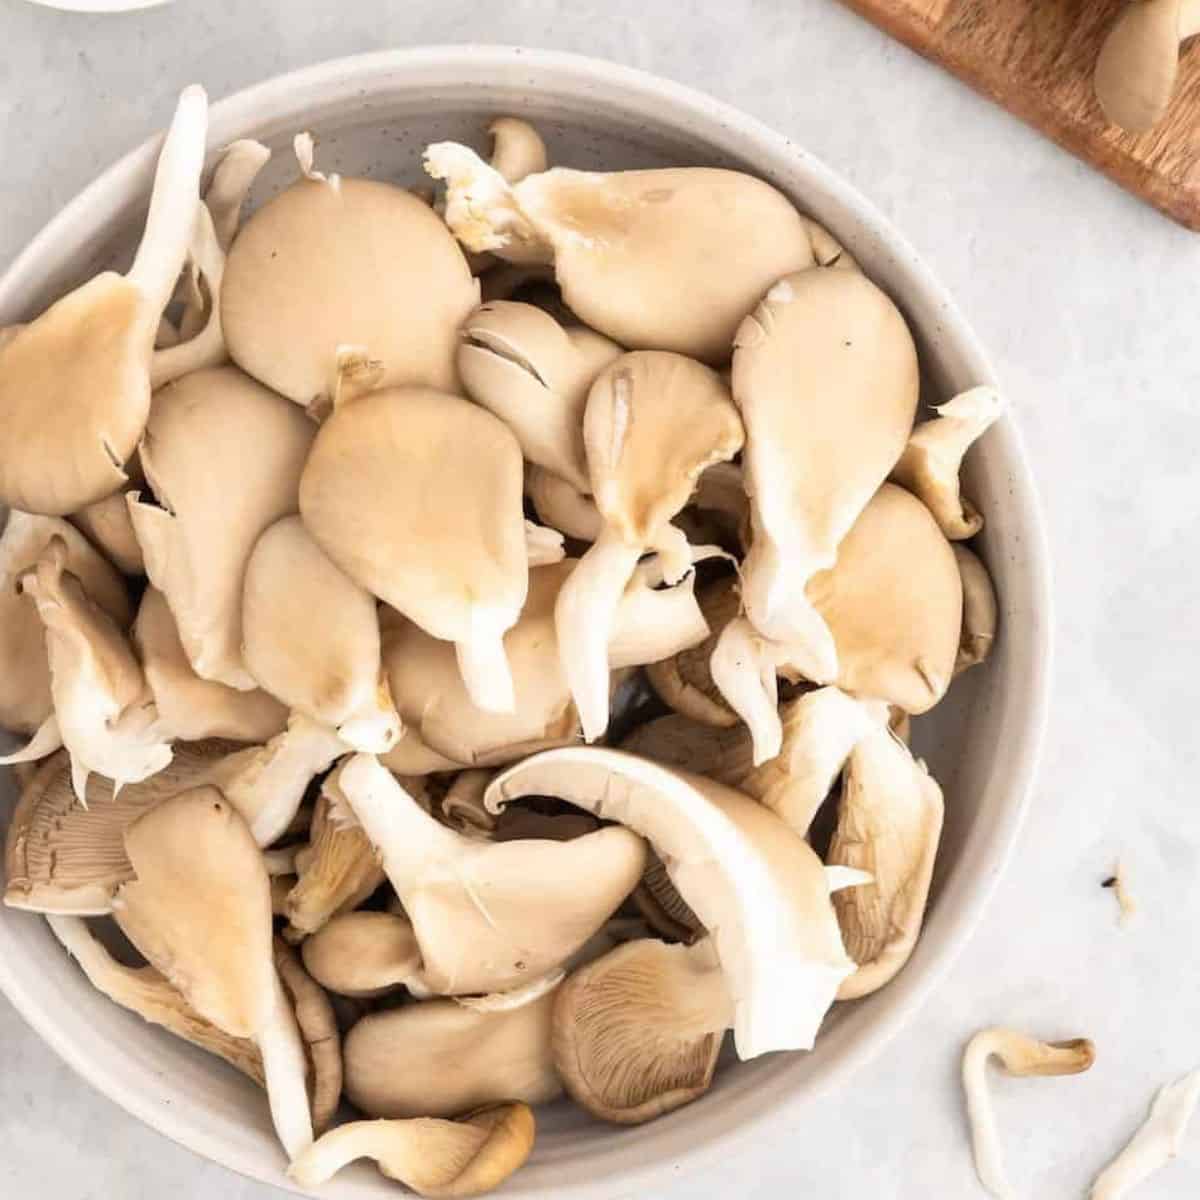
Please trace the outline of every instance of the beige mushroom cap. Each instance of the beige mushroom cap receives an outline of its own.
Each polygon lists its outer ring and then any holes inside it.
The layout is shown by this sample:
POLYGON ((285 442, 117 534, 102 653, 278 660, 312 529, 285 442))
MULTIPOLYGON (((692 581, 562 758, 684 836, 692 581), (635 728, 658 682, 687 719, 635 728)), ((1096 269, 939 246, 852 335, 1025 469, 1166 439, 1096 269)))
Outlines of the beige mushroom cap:
POLYGON ((346 1094, 366 1115, 379 1117, 452 1116, 501 1099, 519 1100, 534 1106, 555 1099, 562 1091, 551 1048, 551 1023, 555 997, 553 990, 530 1003, 511 1009, 482 1011, 451 1000, 432 1000, 370 1014, 355 1024, 345 1040, 346 1094))
POLYGON ((927 711, 942 698, 953 676, 962 622, 963 590, 953 550, 923 503, 892 483, 883 485, 841 543, 836 566, 811 578, 806 596, 831 630, 837 649, 839 669, 837 683, 844 691, 887 701, 915 715, 927 711))
POLYGON ((558 530, 566 536, 583 542, 593 542, 600 536, 604 523, 592 499, 552 472, 535 465, 527 465, 525 476, 525 491, 542 523, 558 530))
POLYGON ((419 974, 421 963, 420 953, 411 924, 402 916, 386 912, 358 911, 336 916, 302 943, 302 956, 306 970, 323 987, 333 992, 354 998, 373 998, 398 989, 419 974))
POLYGON ((144 553, 148 577, 167 599, 189 660, 198 675, 246 691, 258 686, 241 661, 242 590, 246 563, 260 534, 280 517, 296 511, 300 476, 316 430, 304 414, 233 367, 197 370, 157 393, 140 453, 143 469, 161 508, 147 499, 129 496, 130 515, 144 553))
POLYGON ((230 355, 244 370, 286 397, 303 405, 331 398, 336 388, 339 349, 355 346, 380 365, 380 386, 416 385, 453 390, 459 324, 478 303, 478 288, 456 243, 432 209, 403 189, 381 182, 333 176, 302 178, 257 211, 243 226, 230 249, 222 286, 221 313, 230 355))

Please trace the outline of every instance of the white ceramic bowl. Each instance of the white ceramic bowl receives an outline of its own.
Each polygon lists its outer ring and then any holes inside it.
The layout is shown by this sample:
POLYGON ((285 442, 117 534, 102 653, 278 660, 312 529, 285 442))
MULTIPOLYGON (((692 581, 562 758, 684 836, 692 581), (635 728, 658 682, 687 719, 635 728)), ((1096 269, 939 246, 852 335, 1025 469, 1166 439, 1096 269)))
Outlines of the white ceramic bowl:
MULTIPOLYGON (((861 1067, 912 1015, 969 937, 1007 858, 1030 792, 1047 703, 1051 630, 1046 550, 1034 492, 1016 428, 1005 419, 969 458, 969 491, 987 518, 982 547, 1000 593, 1002 626, 991 661, 959 681, 935 717, 919 722, 920 747, 947 791, 947 818, 933 898, 922 939, 902 975, 877 995, 832 1012, 813 1054, 777 1055, 726 1067, 704 1099, 652 1124, 627 1131, 591 1123, 564 1103, 545 1112, 534 1158, 504 1189, 510 1196, 602 1199, 651 1187, 788 1109, 813 1101, 861 1067)), ((488 115, 511 112, 531 119, 546 133, 554 162, 587 167, 719 164, 742 168, 774 183, 835 234, 903 310, 920 344, 927 400, 936 401, 993 376, 972 330, 909 246, 857 192, 808 154, 751 118, 681 86, 600 61, 508 48, 456 47, 374 54, 315 66, 250 89, 213 105, 211 146, 251 135, 280 150, 255 194, 259 201, 295 174, 287 147, 295 130, 309 127, 318 135, 320 166, 416 183, 422 146, 449 136, 481 143, 488 115)), ((113 1005, 92 990, 36 917, 0 908, 0 986, 28 1021, 81 1075, 131 1113, 191 1149, 246 1175, 288 1188, 262 1094, 232 1070, 113 1005)), ((152 140, 113 166, 57 216, 0 279, 0 325, 28 317, 97 268, 122 260, 142 217, 157 146, 152 140)), ((394 1186, 362 1166, 339 1177, 326 1194, 344 1200, 395 1195, 394 1186)), ((0 829, 6 826, 14 789, 8 779, 0 806, 0 829)))

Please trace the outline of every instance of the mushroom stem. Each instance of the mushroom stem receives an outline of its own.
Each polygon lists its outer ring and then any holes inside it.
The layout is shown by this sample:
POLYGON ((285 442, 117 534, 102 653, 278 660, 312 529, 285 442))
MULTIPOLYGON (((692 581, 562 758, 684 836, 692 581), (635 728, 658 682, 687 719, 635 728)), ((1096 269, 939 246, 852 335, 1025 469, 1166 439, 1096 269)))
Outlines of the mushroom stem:
POLYGON ((472 635, 470 640, 455 643, 456 657, 463 681, 473 703, 486 712, 514 713, 516 705, 514 684, 502 637, 512 623, 507 613, 479 605, 472 612, 472 635), (493 620, 494 613, 499 619, 493 620))
POLYGON ((259 173, 271 156, 271 151, 264 145, 252 139, 239 139, 228 146, 214 171, 204 197, 205 202, 211 213, 219 245, 222 251, 228 251, 235 237, 242 209, 248 194, 259 173))
POLYGON ((313 1143, 313 1135, 306 1080, 308 1065, 303 1042, 294 1012, 276 972, 273 971, 273 997, 271 1013, 265 1026, 256 1038, 262 1057, 270 1110, 276 1133, 290 1160, 294 1159, 313 1143))
POLYGON ((719 636, 710 661, 712 679, 722 696, 749 728, 753 742, 753 764, 757 766, 776 757, 782 748, 783 730, 777 707, 778 693, 776 671, 778 660, 770 643, 760 635, 747 618, 737 617, 726 625, 719 636))
POLYGON ((181 94, 158 161, 148 214, 142 238, 127 277, 145 297, 148 307, 157 314, 167 307, 184 264, 193 234, 203 168, 208 124, 207 95, 200 85, 189 85, 181 94))

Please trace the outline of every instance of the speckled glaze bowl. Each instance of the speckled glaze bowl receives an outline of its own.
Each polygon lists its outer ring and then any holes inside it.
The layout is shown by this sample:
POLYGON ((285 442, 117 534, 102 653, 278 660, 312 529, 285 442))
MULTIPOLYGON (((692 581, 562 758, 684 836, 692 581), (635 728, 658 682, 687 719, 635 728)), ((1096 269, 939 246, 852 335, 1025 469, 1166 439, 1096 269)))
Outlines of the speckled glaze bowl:
MULTIPOLYGON (((992 659, 959 681, 936 714, 917 723, 918 745, 947 792, 947 819, 933 896, 922 939, 905 971, 878 994, 830 1013, 815 1051, 728 1064, 703 1099, 654 1123, 631 1129, 601 1126, 563 1102, 544 1111, 533 1159, 503 1189, 504 1195, 559 1200, 657 1193, 673 1172, 696 1164, 844 1083, 911 1018, 968 939, 1006 862, 1030 793, 1048 701, 1051 623, 1047 554, 1034 490, 1016 427, 1005 418, 968 458, 969 492, 987 518, 981 547, 999 589, 1002 626, 992 659)), ((857 191, 795 144, 752 119, 693 90, 616 65, 573 56, 499 47, 452 47, 377 53, 314 66, 236 94, 212 106, 210 143, 214 150, 239 137, 259 137, 278 152, 253 193, 259 203, 296 175, 289 140, 301 128, 317 134, 321 167, 415 184, 425 143, 450 137, 482 145, 488 116, 511 112, 535 122, 546 136, 554 164, 610 168, 658 165, 724 165, 770 180, 831 231, 903 309, 920 346, 927 402, 994 378, 983 349, 951 300, 904 240, 857 191)), ((263 1094, 224 1064, 148 1025, 94 992, 36 916, 0 909, 0 986, 28 1021, 83 1077, 147 1124, 195 1151, 240 1173, 288 1188, 263 1094)), ((116 164, 59 213, 0 279, 0 325, 26 318, 98 268, 123 263, 141 223, 158 144, 157 136, 116 164)), ((393 1196, 397 1187, 364 1165, 341 1174, 323 1194, 341 1200, 393 1196)), ((2 779, 0 828, 5 827, 15 796, 13 779, 2 779)))

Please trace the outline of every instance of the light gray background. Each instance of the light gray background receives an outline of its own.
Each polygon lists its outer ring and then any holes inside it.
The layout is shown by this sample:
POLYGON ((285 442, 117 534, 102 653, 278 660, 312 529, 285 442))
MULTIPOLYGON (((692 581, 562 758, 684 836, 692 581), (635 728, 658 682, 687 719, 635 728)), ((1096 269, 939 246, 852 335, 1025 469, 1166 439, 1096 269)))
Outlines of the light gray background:
MULTIPOLYGON (((1048 744, 1033 811, 1005 880, 968 952, 900 1040, 837 1096, 778 1125, 728 1158, 718 1174, 665 1181, 654 1200, 784 1197, 958 1200, 977 1195, 956 1078, 961 1043, 980 1025, 1003 1022, 1051 1037, 1090 1035, 1098 1045, 1098 1064, 1086 1077, 995 1083, 1013 1178, 1023 1196, 1074 1197, 1141 1119, 1158 1084, 1200 1064, 1198 705, 1200 572, 1200 350, 1196 346, 1200 243, 828 0, 184 0, 147 12, 90 18, 0 0, 0 267, 98 170, 164 123, 180 86, 198 79, 215 97, 295 66, 364 50, 444 42, 493 41, 559 48, 611 58, 700 87, 755 114, 819 155, 871 197, 911 239, 959 301, 994 356, 1028 439, 1049 522, 1057 576, 1058 672, 1048 744), (1122 856, 1142 911, 1128 929, 1117 928, 1114 898, 1097 885, 1122 856)), ((280 1194, 210 1166, 140 1125, 76 1078, 0 999, 0 1196, 14 1200, 263 1200, 280 1194)), ((1149 1199, 1195 1197, 1200 1191, 1200 1121, 1182 1158, 1138 1192, 1149 1199)))

